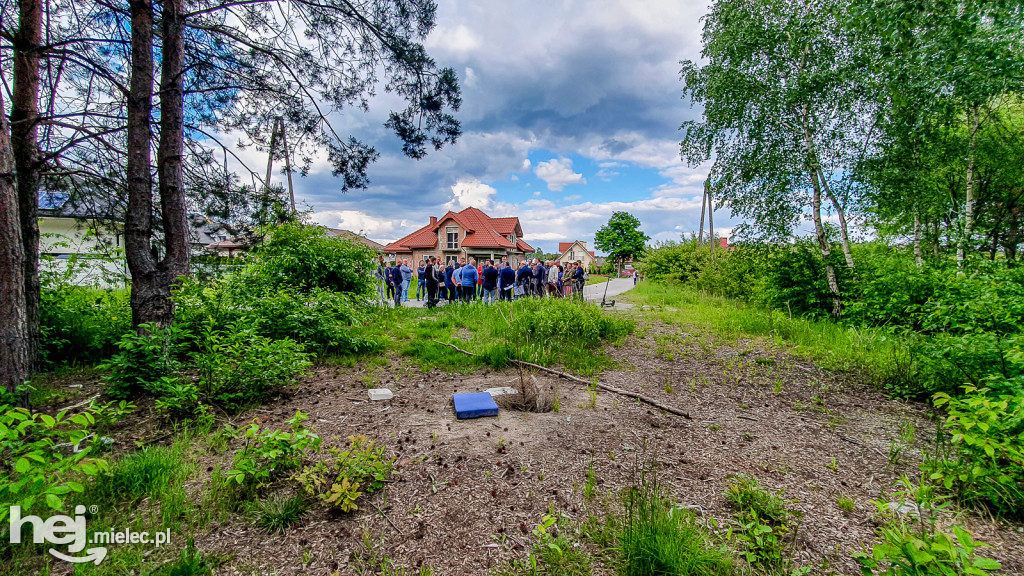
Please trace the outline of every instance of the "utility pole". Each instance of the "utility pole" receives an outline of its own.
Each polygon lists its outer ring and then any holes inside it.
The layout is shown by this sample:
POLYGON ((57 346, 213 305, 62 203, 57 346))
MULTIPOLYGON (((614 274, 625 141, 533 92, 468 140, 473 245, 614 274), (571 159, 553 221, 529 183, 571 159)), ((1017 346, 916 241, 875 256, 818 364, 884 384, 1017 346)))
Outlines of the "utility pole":
POLYGON ((268 160, 267 173, 265 183, 265 190, 269 197, 273 161, 279 132, 282 142, 285 164, 287 176, 291 211, 295 213, 296 209, 292 177, 290 165, 290 152, 288 148, 283 117, 279 116, 275 118, 272 130, 268 160))
POLYGON ((709 226, 709 241, 711 249, 714 249, 715 245, 713 219, 713 202, 711 194, 710 181, 709 179, 705 181, 702 197, 702 207, 700 223, 700 229, 698 235, 698 246, 703 243, 704 222, 705 212, 707 214, 709 226))

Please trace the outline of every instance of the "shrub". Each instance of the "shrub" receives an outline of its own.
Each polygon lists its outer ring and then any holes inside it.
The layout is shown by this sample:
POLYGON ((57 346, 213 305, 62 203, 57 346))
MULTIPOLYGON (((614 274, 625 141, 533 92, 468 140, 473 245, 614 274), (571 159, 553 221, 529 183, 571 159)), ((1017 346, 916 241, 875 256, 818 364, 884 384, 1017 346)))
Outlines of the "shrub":
POLYGON ((384 446, 376 446, 374 442, 361 435, 348 437, 350 445, 348 450, 341 450, 333 447, 329 448, 330 456, 304 468, 295 478, 300 482, 305 492, 344 512, 349 512, 358 508, 355 501, 363 492, 372 493, 380 489, 389 478, 394 460, 384 457, 384 446))
POLYGON ((677 281, 701 291, 720 296, 743 299, 754 298, 760 290, 766 251, 756 247, 740 245, 731 250, 725 249, 713 249, 707 244, 699 245, 695 239, 678 242, 666 242, 647 252, 638 267, 649 279, 677 281))
POLYGON ((275 430, 260 430, 258 423, 253 422, 244 434, 245 445, 234 454, 232 468, 224 477, 224 484, 229 486, 233 484, 250 490, 262 488, 281 476, 283 473, 297 468, 305 458, 319 449, 321 438, 307 428, 301 423, 309 417, 300 411, 288 421, 290 432, 275 430))
POLYGON ((962 397, 953 397, 944 393, 935 394, 935 406, 946 406, 947 414, 943 427, 950 435, 954 453, 927 459, 921 466, 928 479, 953 492, 961 502, 988 507, 999 515, 1017 518, 1024 517, 1024 395, 1018 387, 1017 393, 994 396, 990 389, 965 386, 962 397))
POLYGON ((737 511, 736 518, 738 526, 731 534, 744 543, 744 555, 750 565, 767 572, 786 567, 790 561, 786 551, 786 544, 792 540, 793 531, 789 523, 795 514, 786 508, 785 501, 777 494, 772 494, 761 488, 756 478, 740 475, 728 486, 725 496, 737 511))
POLYGON ((304 352, 302 346, 289 339, 273 340, 257 334, 256 328, 243 329, 233 325, 225 332, 210 330, 204 334, 202 349, 191 357, 199 373, 199 389, 203 397, 229 411, 235 411, 261 402, 270 393, 295 382, 311 365, 310 354, 304 352))
POLYGON ((160 328, 153 324, 144 324, 139 327, 140 332, 126 332, 118 343, 119 352, 100 368, 112 371, 106 378, 107 392, 114 398, 134 398, 145 392, 153 394, 157 393, 165 378, 173 375, 180 367, 179 356, 181 349, 181 341, 187 336, 187 332, 176 326, 164 329, 160 328))
POLYGON ((309 289, 315 288, 358 295, 367 295, 373 290, 373 277, 366 272, 373 270, 376 255, 372 249, 359 242, 334 236, 321 226, 298 223, 288 223, 272 228, 268 239, 253 251, 248 273, 251 279, 270 287, 288 286, 309 289))
POLYGON ((65 411, 55 417, 5 405, 0 405, 0 454, 5 465, 0 466, 0 523, 7 520, 11 506, 21 506, 24 515, 44 504, 55 510, 63 510, 65 496, 72 492, 83 492, 84 486, 76 480, 99 474, 108 467, 104 460, 92 457, 93 448, 85 442, 95 421, 91 413, 87 412, 68 417, 65 411))
POLYGON ((123 334, 131 329, 131 314, 127 290, 100 290, 75 286, 65 283, 45 283, 40 293, 40 355, 44 364, 50 366, 90 364, 109 357, 116 352, 118 342, 123 334))

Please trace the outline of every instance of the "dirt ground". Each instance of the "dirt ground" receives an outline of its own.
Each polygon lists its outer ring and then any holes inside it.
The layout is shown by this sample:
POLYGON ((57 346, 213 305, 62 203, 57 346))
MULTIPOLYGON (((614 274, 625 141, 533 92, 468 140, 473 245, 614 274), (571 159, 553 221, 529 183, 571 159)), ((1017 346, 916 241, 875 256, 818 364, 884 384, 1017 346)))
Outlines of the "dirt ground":
MULTIPOLYGON (((849 554, 874 541, 874 500, 891 495, 901 472, 917 478, 916 465, 935 432, 935 419, 922 405, 897 402, 845 375, 827 372, 758 341, 723 341, 659 323, 647 323, 623 345, 607 351, 622 367, 602 375, 602 382, 642 393, 689 412, 690 420, 608 392, 599 392, 594 407, 585 387, 552 376, 537 374, 538 383, 560 395, 560 411, 532 413, 503 410, 498 418, 456 420, 450 395, 512 384, 520 377, 516 370, 483 370, 467 375, 421 371, 394 357, 380 384, 394 390, 394 400, 370 403, 363 383, 366 368, 321 367, 289 400, 246 414, 276 426, 299 410, 309 413, 308 423, 326 440, 360 433, 387 445, 396 459, 396 476, 385 492, 361 501, 359 511, 339 517, 314 509, 303 525, 285 535, 268 535, 248 525, 215 526, 195 538, 199 549, 232 555, 219 574, 354 574, 353 555, 363 548, 361 534, 369 534, 381 552, 411 573, 422 564, 443 575, 483 574, 501 562, 524 557, 533 540, 529 533, 551 508, 577 520, 604 515, 605 504, 615 506, 620 490, 630 484, 635 462, 656 460, 664 487, 675 500, 723 526, 732 513, 722 494, 731 474, 755 475, 769 490, 782 490, 794 509, 802 512, 794 554, 797 564, 814 566, 814 573, 859 574, 849 554), (915 441, 900 452, 898 464, 890 464, 890 448, 913 426, 915 441), (582 492, 591 462, 597 474, 597 497, 587 503, 582 492), (836 501, 842 495, 856 501, 853 513, 843 512, 836 501)), ((1020 529, 970 515, 960 520, 993 548, 986 553, 1002 562, 1004 575, 1024 573, 1024 536, 1020 529)))

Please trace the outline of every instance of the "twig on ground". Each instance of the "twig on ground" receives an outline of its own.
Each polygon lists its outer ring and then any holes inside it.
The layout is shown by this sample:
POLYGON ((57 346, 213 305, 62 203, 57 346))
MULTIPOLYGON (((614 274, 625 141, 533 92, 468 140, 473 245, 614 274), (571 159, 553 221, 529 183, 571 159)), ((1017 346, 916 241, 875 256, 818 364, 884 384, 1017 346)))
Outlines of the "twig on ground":
POLYGON ((373 503, 374 506, 380 514, 391 526, 400 536, 402 533, 401 531, 394 523, 376 503, 373 503))
MULTIPOLYGON (((594 385, 604 390, 621 395, 634 398, 655 407, 688 419, 692 419, 689 414, 673 407, 665 405, 651 398, 638 393, 614 387, 603 383, 599 381, 592 382, 572 375, 565 372, 555 370, 540 365, 525 361, 513 359, 508 359, 520 366, 530 367, 579 383, 589 386, 594 385)), ((476 354, 462 349, 454 345, 447 343, 434 340, 432 341, 452 348, 459 352, 469 356, 477 356, 476 354)))
POLYGON ((60 409, 59 412, 62 412, 71 410, 88 404, 97 399, 101 394, 97 394, 83 401, 73 405, 60 409))

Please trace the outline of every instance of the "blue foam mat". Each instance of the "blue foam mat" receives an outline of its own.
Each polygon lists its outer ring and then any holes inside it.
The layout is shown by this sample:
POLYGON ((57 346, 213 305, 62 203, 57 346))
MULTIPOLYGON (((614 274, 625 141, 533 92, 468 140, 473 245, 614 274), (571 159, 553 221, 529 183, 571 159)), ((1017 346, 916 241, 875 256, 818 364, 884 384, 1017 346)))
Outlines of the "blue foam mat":
POLYGON ((486 392, 480 392, 476 393, 461 393, 453 394, 453 399, 456 415, 458 419, 463 419, 485 417, 498 415, 499 409, 492 396, 486 392))

